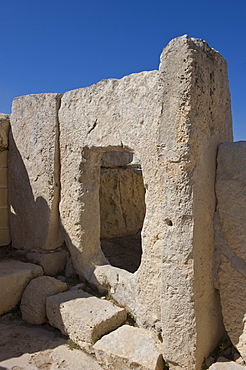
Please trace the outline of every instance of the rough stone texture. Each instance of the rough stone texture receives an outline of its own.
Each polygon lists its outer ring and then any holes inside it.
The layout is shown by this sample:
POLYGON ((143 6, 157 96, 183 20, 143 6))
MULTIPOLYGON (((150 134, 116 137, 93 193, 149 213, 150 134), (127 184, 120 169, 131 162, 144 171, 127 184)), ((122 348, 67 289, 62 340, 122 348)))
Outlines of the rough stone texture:
POLYGON ((218 362, 209 367, 209 370, 241 370, 245 369, 245 366, 240 365, 234 362, 218 362))
POLYGON ((43 271, 41 267, 33 264, 12 260, 0 262, 0 315, 9 311, 14 308, 21 298, 23 292, 26 286, 30 280, 43 274, 43 271))
POLYGON ((216 270, 215 283, 220 291, 223 319, 226 330, 234 346, 236 346, 242 357, 246 362, 246 299, 245 295, 246 285, 246 231, 245 227, 246 213, 246 167, 243 159, 246 155, 246 142, 239 142, 235 143, 227 143, 220 145, 218 153, 218 161, 216 185, 217 207, 215 222, 216 248, 216 270))
POLYGON ((160 130, 160 149, 159 153, 160 165, 165 169, 162 179, 164 198, 162 214, 164 221, 163 249, 162 302, 163 355, 167 362, 181 365, 186 369, 199 369, 203 360, 217 344, 223 332, 219 301, 219 297, 213 286, 213 252, 214 248, 213 219, 216 204, 214 190, 217 147, 219 143, 232 140, 232 133, 229 90, 228 89, 227 64, 220 54, 211 48, 203 41, 184 36, 170 42, 162 53, 160 69, 166 82, 166 96, 163 107, 165 113, 160 130))
POLYGON ((95 344, 94 346, 96 357, 99 363, 103 368, 108 370, 123 369, 155 370, 162 370, 164 365, 162 356, 160 343, 155 333, 145 329, 124 325, 110 334, 106 335, 95 344))
POLYGON ((163 52, 161 58, 160 70, 130 75, 118 80, 104 80, 92 86, 68 92, 63 95, 59 112, 61 159, 61 195, 60 212, 66 235, 66 242, 70 250, 76 272, 102 289, 108 288, 116 300, 127 307, 136 318, 139 325, 163 331, 163 355, 172 366, 181 366, 186 369, 199 369, 203 360, 216 345, 223 331, 218 292, 214 289, 212 272, 214 243, 213 228, 213 216, 215 208, 214 188, 217 147, 219 143, 232 140, 231 116, 226 63, 219 53, 209 47, 204 41, 191 38, 185 35, 170 42, 163 52), (107 151, 133 152, 141 162, 145 190, 146 213, 142 233, 142 244, 143 252, 140 266, 134 274, 109 266, 100 249, 100 213, 99 192, 101 157, 107 151))
POLYGON ((6 150, 8 147, 8 137, 10 121, 9 115, 7 114, 0 113, 0 151, 6 150))
MULTIPOLYGON (((7 196, 8 190, 8 182, 7 178, 8 168, 8 150, 3 150, 2 152, 0 148, 0 246, 4 246, 9 245, 11 240, 10 236, 9 219, 9 209, 7 196)), ((1 126, 1 118, 0 119, 0 128, 1 126)), ((0 136, 1 138, 1 133, 0 136)), ((1 113, 0 116, 1 117, 1 113)))
POLYGON ((116 306, 111 302, 94 297, 80 289, 76 290, 73 290, 63 293, 57 295, 51 296, 46 299, 46 306, 47 316, 51 325, 61 330, 62 333, 69 336, 70 338, 81 346, 90 349, 90 345, 94 343, 105 334, 119 327, 126 319, 126 311, 122 308, 116 306))
POLYGON ((65 272, 65 277, 69 278, 74 277, 78 276, 77 275, 74 268, 71 256, 66 263, 65 272))
POLYGON ((11 128, 9 146, 9 182, 10 222, 13 246, 18 249, 23 249, 33 251, 54 250, 62 244, 62 240, 60 234, 60 227, 58 207, 60 183, 59 182, 59 166, 58 129, 57 113, 60 103, 61 94, 40 94, 19 97, 14 99, 12 107, 11 122, 11 128))
POLYGON ((52 277, 46 276, 42 276, 32 280, 27 286, 22 296, 21 302, 21 306, 22 318, 29 323, 38 325, 44 323, 46 320, 46 297, 63 292, 67 290, 67 284, 60 281, 52 277))
POLYGON ((102 155, 101 162, 101 166, 104 167, 108 167, 112 168, 114 167, 125 166, 133 161, 133 154, 131 153, 124 152, 108 151, 110 152, 106 152, 102 155))
POLYGON ((30 262, 38 264, 43 268, 44 272, 45 275, 56 276, 60 273, 64 271, 68 258, 68 253, 65 251, 59 251, 57 252, 45 253, 41 253, 35 252, 27 253, 26 257, 30 262))
POLYGON ((3 370, 86 370, 98 370, 102 369, 95 359, 79 349, 75 349, 58 330, 51 330, 46 327, 34 326, 24 324, 23 320, 18 319, 14 319, 14 315, 8 314, 0 318, 0 331, 2 335, 0 337, 0 369, 3 370))
POLYGON ((145 192, 141 170, 126 168, 124 169, 101 169, 99 194, 100 198, 100 229, 102 238, 109 238, 119 236, 135 234, 142 228, 145 214, 145 192))

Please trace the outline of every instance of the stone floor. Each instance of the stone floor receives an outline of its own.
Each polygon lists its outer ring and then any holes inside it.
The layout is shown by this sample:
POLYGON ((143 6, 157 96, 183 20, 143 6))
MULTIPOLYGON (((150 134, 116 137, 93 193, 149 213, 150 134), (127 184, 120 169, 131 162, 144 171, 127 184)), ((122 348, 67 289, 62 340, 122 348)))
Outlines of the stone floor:
POLYGON ((0 317, 0 370, 59 370, 64 369, 68 370, 72 369, 81 370, 100 370, 101 368, 98 364, 93 356, 87 354, 81 350, 76 348, 73 342, 69 340, 60 333, 60 331, 53 328, 46 324, 36 326, 25 323, 20 317, 18 313, 10 313, 0 317))

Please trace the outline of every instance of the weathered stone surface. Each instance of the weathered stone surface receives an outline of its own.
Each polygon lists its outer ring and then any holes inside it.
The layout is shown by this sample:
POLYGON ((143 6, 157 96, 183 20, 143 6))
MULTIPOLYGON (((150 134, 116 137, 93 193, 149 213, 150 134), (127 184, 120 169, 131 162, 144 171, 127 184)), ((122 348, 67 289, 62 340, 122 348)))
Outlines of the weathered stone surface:
POLYGON ((0 246, 5 246, 10 244, 11 239, 10 235, 9 222, 9 217, 8 194, 8 180, 7 176, 8 170, 8 150, 1 151, 1 148, 5 148, 1 143, 6 142, 4 134, 5 132, 7 136, 8 130, 3 130, 4 126, 9 125, 9 119, 1 119, 2 115, 0 114, 0 246))
POLYGON ((0 314, 7 312, 14 308, 21 298, 23 292, 26 286, 30 280, 43 274, 43 271, 41 267, 33 264, 12 260, 0 262, 0 314))
POLYGON ((246 157, 246 142, 239 142, 235 143, 227 143, 220 145, 218 153, 218 161, 216 185, 217 207, 215 220, 216 250, 216 270, 218 273, 215 282, 220 291, 223 319, 226 330, 234 346, 236 346, 244 360, 246 360, 246 328, 245 324, 246 316, 246 299, 245 295, 246 283, 246 232, 245 228, 246 212, 246 167, 242 158, 246 157))
POLYGON ((8 137, 10 121, 9 115, 7 114, 0 113, 0 151, 5 150, 7 149, 8 145, 8 137))
POLYGON ((45 276, 46 275, 55 276, 62 272, 63 272, 64 269, 68 259, 68 253, 65 251, 59 251, 55 252, 45 253, 41 253, 35 252, 27 253, 26 257, 30 262, 38 264, 43 268, 45 276))
POLYGON ((81 346, 90 349, 90 345, 94 343, 105 334, 119 327, 126 319, 126 312, 123 308, 119 308, 109 301, 104 300, 94 297, 80 289, 77 289, 51 296, 46 298, 46 308, 47 316, 51 325, 59 329, 64 334, 69 336, 73 340, 81 346))
POLYGON ((100 182, 100 189, 99 193, 100 199, 100 219, 101 223, 100 228, 102 238, 109 238, 117 236, 136 234, 142 227, 145 214, 145 192, 141 170, 126 168, 124 169, 101 169, 100 182))
POLYGON ((9 146, 9 200, 11 208, 10 218, 10 222, 13 239, 12 242, 15 248, 33 251, 50 250, 54 250, 63 243, 60 234, 60 227, 58 207, 60 182, 59 181, 59 166, 58 129, 57 112, 59 107, 61 94, 38 94, 19 97, 14 99, 12 107, 11 122, 11 130, 9 146))
POLYGON ((232 130, 227 71, 227 64, 218 52, 212 49, 202 40, 190 38, 186 35, 170 42, 162 53, 160 68, 166 83, 165 96, 163 107, 164 114, 160 131, 160 149, 159 153, 160 165, 164 169, 162 179, 164 198, 162 213, 164 222, 163 228, 162 321, 163 355, 167 362, 177 364, 186 369, 199 369, 202 362, 216 346, 223 332, 219 295, 213 287, 213 260, 214 244, 213 219, 216 201, 214 189, 217 147, 219 143, 232 140, 232 130))
POLYGON ((162 370, 164 365, 162 356, 160 343, 155 333, 145 329, 133 327, 128 325, 124 325, 110 334, 106 335, 95 344, 94 347, 96 356, 99 363, 103 368, 108 370, 136 368, 140 370, 162 370))
POLYGON ((219 143, 232 140, 231 114, 226 62, 219 53, 209 47, 204 41, 191 38, 185 35, 170 42, 163 52, 159 71, 145 72, 124 77, 120 80, 104 80, 92 86, 68 92, 63 95, 59 112, 61 157, 61 201, 60 208, 62 223, 66 231, 66 244, 70 250, 76 272, 103 290, 107 287, 115 299, 129 309, 141 326, 154 328, 163 332, 163 353, 167 361, 189 370, 200 367, 203 360, 216 345, 223 331, 218 292, 214 289, 212 272, 214 243, 213 220, 215 205, 214 185, 217 147, 219 143), (100 213, 99 192, 101 157, 103 153, 111 150, 134 152, 141 162, 145 190, 146 213, 142 233, 142 246, 143 252, 140 266, 134 274, 109 266, 100 249, 100 213))
POLYGON ((74 268, 71 256, 66 263, 65 272, 65 277, 69 278, 74 277, 78 276, 77 275, 74 268))
POLYGON ((108 167, 112 168, 114 167, 125 166, 130 163, 131 163, 133 159, 133 153, 114 151, 108 151, 110 152, 106 152, 102 155, 101 162, 101 166, 104 167, 108 167))
POLYGON ((74 348, 73 344, 56 331, 46 330, 49 328, 32 325, 24 325, 22 320, 18 319, 12 315, 8 314, 0 318, 0 369, 3 370, 75 370, 98 370, 102 369, 98 364, 95 358, 78 349, 74 348))
POLYGON ((22 318, 29 323, 38 325, 44 323, 46 320, 46 297, 63 292, 67 290, 67 284, 60 281, 52 277, 46 276, 42 276, 32 280, 27 286, 22 296, 21 302, 21 306, 22 318))
POLYGON ((234 362, 218 362, 209 367, 209 370, 241 370, 245 369, 245 366, 240 365, 234 362))

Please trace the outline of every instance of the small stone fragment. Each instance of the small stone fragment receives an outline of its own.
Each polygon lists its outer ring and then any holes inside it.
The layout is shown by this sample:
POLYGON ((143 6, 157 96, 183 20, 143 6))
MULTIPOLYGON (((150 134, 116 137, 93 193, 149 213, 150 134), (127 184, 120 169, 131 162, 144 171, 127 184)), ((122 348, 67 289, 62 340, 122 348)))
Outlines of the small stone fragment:
POLYGON ((228 359, 223 356, 219 356, 221 357, 218 357, 217 362, 228 362, 228 359))
POLYGON ((31 281, 26 288, 23 294, 21 302, 21 306, 22 318, 26 321, 32 324, 43 324, 46 320, 46 297, 52 295, 62 292, 67 291, 67 284, 64 283, 52 277, 46 276, 41 276, 31 281))
POLYGON ((206 364, 208 367, 212 365, 215 361, 214 357, 210 356, 208 358, 207 357, 205 361, 206 363, 206 364))
POLYGON ((155 333, 145 329, 124 325, 108 335, 103 336, 94 346, 95 352, 98 362, 103 368, 108 370, 123 369, 131 369, 136 368, 140 370, 162 370, 164 366, 160 348, 160 343, 155 333))

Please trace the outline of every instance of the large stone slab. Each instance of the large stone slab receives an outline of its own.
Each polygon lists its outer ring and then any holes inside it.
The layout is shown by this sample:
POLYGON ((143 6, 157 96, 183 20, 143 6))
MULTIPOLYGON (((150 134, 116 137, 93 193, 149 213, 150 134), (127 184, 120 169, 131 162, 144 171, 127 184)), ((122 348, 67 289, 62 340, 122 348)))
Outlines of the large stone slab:
POLYGON ((27 286, 22 296, 20 309, 21 307, 22 316, 23 320, 35 325, 43 324, 46 320, 46 297, 63 292, 67 290, 67 284, 60 281, 52 277, 46 276, 40 276, 40 277, 33 279, 27 286))
POLYGON ((0 262, 0 315, 9 311, 16 306, 16 305, 20 300, 23 292, 26 286, 30 280, 39 276, 43 274, 43 271, 41 267, 30 263, 26 263, 14 260, 9 260, 0 262))
POLYGON ((234 143, 227 143, 220 145, 218 153, 218 161, 216 185, 217 207, 215 222, 216 246, 216 266, 217 274, 215 282, 219 289, 220 293, 224 324, 227 332, 234 346, 236 346, 242 357, 246 362, 246 298, 245 294, 246 286, 246 231, 245 227, 246 213, 246 167, 245 163, 242 159, 246 157, 246 142, 238 142, 234 143))
POLYGON ((145 192, 141 170, 131 169, 132 168, 116 169, 110 169, 102 168, 100 178, 100 188, 99 192, 100 200, 100 218, 101 222, 100 227, 102 238, 108 238, 126 235, 136 234, 142 227, 145 214, 145 192))
POLYGON ((12 234, 12 243, 15 248, 33 251, 50 250, 54 250, 62 244, 58 207, 60 186, 59 173, 58 123, 57 116, 61 95, 59 94, 41 94, 37 95, 30 95, 19 97, 14 99, 12 107, 11 122, 11 129, 9 145, 9 200, 11 208, 10 219, 10 223, 12 234))
POLYGON ((226 63, 219 53, 212 49, 202 40, 191 38, 186 35, 171 41, 162 53, 159 70, 130 75, 120 79, 103 80, 92 86, 67 92, 63 95, 59 112, 61 157, 61 200, 60 207, 62 222, 66 231, 66 242, 70 250, 76 272, 101 289, 107 288, 116 300, 127 308, 137 319, 139 325, 162 332, 164 357, 173 366, 179 366, 190 370, 198 368, 216 345, 223 333, 219 296, 213 285, 213 259, 214 245, 213 218, 216 202, 214 189, 217 147, 219 143, 232 140, 230 101, 226 63), (134 274, 127 274, 124 270, 110 267, 100 249, 100 213, 99 192, 101 160, 103 153, 110 151, 132 152, 141 162, 145 192, 146 212, 142 232, 142 256, 140 266, 134 274))
POLYGON ((95 343, 100 338, 105 334, 119 327, 126 319, 126 311, 122 308, 118 307, 111 302, 94 297, 80 289, 76 290, 71 290, 67 292, 58 294, 53 296, 47 297, 46 302, 46 310, 49 323, 60 330, 64 334, 69 336, 70 338, 81 346, 90 350, 91 345, 95 343))
POLYGON ((108 370, 123 369, 129 369, 136 368, 140 370, 162 370, 164 365, 163 359, 161 353, 161 346, 155 333, 145 329, 133 327, 128 325, 124 325, 110 334, 106 335, 95 344, 94 347, 96 356, 99 363, 103 368, 108 370))

